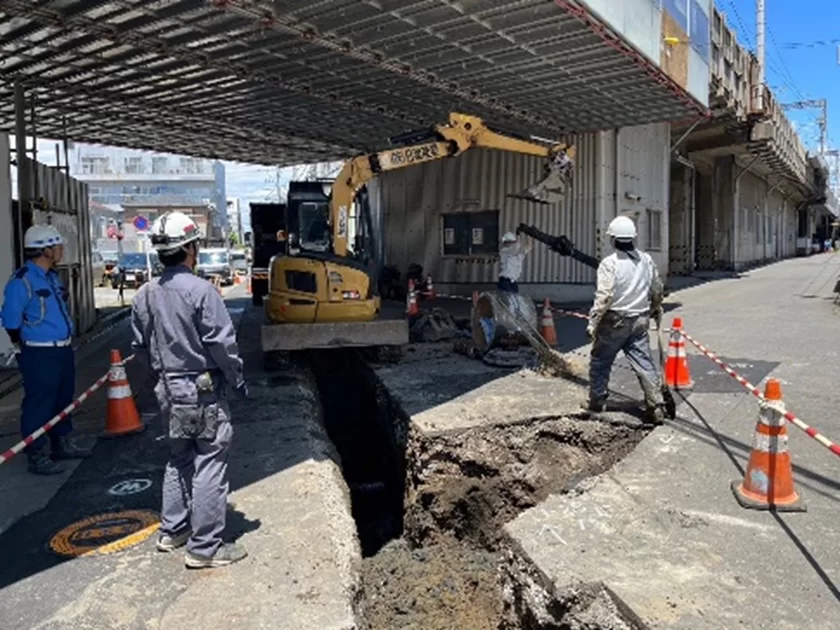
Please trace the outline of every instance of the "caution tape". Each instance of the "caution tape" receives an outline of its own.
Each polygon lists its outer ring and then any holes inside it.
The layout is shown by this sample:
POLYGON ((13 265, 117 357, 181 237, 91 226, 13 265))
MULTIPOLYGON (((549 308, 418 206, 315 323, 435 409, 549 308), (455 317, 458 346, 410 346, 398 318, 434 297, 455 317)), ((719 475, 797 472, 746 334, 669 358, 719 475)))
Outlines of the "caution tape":
MULTIPOLYGON (((683 330, 678 332, 703 354, 734 379, 759 400, 764 400, 764 396, 760 389, 741 376, 719 358, 717 354, 706 347, 683 330)), ((828 439, 815 428, 809 425, 790 412, 785 409, 784 418, 804 432, 834 454, 840 457, 840 446, 828 439)))
MULTIPOLYGON (((110 367, 108 372, 100 378, 74 401, 41 427, 7 450, 0 455, 0 465, 6 462, 49 431, 76 409, 107 382, 110 374, 110 367)), ((135 355, 131 355, 123 360, 123 364, 127 363, 135 358, 135 355)))

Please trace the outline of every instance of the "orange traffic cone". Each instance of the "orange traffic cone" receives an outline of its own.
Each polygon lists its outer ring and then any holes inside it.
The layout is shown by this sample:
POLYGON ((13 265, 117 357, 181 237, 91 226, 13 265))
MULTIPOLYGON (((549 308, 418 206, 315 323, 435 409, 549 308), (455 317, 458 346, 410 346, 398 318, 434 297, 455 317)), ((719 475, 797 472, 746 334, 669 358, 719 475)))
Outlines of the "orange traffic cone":
POLYGON ((111 350, 111 366, 108 378, 108 394, 107 413, 105 433, 105 437, 114 437, 141 432, 146 428, 140 418, 127 377, 125 365, 118 350, 111 350))
POLYGON ((554 322, 554 318, 548 298, 545 298, 540 327, 540 334, 547 343, 553 346, 557 345, 557 336, 554 322))
POLYGON ((426 298, 429 300, 434 300, 436 297, 436 293, 434 289, 432 277, 431 275, 427 275, 426 298))
POLYGON ((419 310, 417 302, 417 297, 415 289, 414 281, 412 278, 408 283, 408 289, 406 309, 407 314, 410 318, 419 314, 419 310))
POLYGON ((686 351, 685 346, 685 340, 680 333, 682 326, 682 322, 681 318, 677 317, 673 320, 669 341, 668 354, 664 370, 666 383, 669 387, 676 389, 689 389, 693 387, 694 383, 690 376, 686 351))
POLYGON ((780 381, 770 378, 765 386, 764 399, 760 401, 759 415, 751 453, 743 481, 735 480, 732 484, 732 489, 736 499, 743 508, 795 512, 805 512, 806 508, 794 487, 791 460, 788 450, 788 439, 780 381))

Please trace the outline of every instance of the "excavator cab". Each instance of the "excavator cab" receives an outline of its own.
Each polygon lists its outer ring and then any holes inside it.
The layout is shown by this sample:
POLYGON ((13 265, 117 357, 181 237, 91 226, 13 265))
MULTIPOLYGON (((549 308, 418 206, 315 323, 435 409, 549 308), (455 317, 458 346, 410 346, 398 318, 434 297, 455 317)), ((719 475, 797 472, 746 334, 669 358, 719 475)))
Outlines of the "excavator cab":
POLYGON ((371 278, 376 276, 377 265, 374 259, 374 243, 368 198, 364 188, 356 197, 352 210, 348 214, 348 231, 351 245, 347 256, 337 257, 333 252, 333 229, 330 223, 330 198, 332 183, 328 181, 290 182, 287 200, 288 250, 285 256, 279 256, 272 260, 269 282, 269 295, 264 307, 272 322, 295 323, 371 321, 379 314, 381 299, 375 295, 371 278))

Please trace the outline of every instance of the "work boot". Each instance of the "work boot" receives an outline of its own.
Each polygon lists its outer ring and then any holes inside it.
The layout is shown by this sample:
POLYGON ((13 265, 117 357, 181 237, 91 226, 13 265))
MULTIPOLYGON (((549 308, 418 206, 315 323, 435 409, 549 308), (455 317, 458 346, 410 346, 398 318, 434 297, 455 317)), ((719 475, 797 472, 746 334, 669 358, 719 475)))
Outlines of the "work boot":
POLYGON ((182 532, 174 534, 161 533, 156 544, 158 551, 165 552, 170 552, 185 545, 189 539, 192 533, 189 527, 186 527, 182 532))
POLYGON ((51 436, 52 456, 53 460, 61 460, 86 459, 92 455, 92 450, 78 447, 66 436, 51 436))
POLYGON ((212 557, 206 557, 197 555, 187 551, 185 555, 185 567, 193 569, 212 568, 230 565, 243 559, 248 555, 246 550, 235 543, 223 543, 212 557))
POLYGON ((643 417, 643 422, 648 425, 657 426, 664 424, 665 414, 663 409, 661 406, 657 405, 658 406, 646 408, 643 417))
POLYGON ((61 474, 65 471, 63 466, 51 460, 44 449, 38 450, 27 453, 28 463, 28 468, 29 472, 39 475, 56 475, 61 474))

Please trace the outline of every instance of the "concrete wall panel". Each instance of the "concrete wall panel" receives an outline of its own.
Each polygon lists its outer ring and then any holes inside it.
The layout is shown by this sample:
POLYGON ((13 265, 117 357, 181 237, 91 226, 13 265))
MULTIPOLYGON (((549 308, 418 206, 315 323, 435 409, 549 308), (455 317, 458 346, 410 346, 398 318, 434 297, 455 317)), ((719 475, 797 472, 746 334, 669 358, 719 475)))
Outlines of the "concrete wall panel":
POLYGON ((586 0, 582 3, 587 5, 591 12, 610 26, 657 65, 660 65, 660 55, 661 43, 660 38, 662 13, 660 9, 658 0, 623 0, 619 2, 612 0, 586 0))

